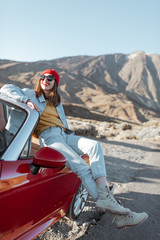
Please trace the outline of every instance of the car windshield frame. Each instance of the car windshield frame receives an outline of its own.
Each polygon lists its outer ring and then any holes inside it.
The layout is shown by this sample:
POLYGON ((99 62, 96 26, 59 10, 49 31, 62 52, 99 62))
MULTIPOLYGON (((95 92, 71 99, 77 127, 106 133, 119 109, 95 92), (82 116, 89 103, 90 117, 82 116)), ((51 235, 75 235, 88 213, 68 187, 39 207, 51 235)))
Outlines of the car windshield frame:
POLYGON ((0 94, 0 102, 4 103, 11 107, 12 107, 17 110, 24 114, 25 116, 22 120, 20 125, 16 133, 11 140, 7 146, 7 147, 3 153, 1 155, 0 153, 0 158, 1 160, 14 161, 18 160, 22 154, 22 159, 24 156, 22 153, 24 150, 26 145, 27 147, 27 144, 29 149, 30 145, 27 142, 30 138, 38 121, 39 117, 39 115, 37 111, 30 108, 24 103, 18 102, 17 100, 10 98, 7 96, 3 94, 0 94))

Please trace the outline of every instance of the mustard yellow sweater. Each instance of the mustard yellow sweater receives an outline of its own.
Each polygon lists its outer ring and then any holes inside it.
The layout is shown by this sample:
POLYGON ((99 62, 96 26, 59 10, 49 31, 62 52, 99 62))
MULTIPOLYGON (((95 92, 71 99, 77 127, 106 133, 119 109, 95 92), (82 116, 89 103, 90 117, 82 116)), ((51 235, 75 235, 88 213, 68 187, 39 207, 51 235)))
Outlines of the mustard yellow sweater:
POLYGON ((65 129, 65 127, 61 121, 58 115, 56 108, 51 103, 47 102, 47 104, 43 112, 40 117, 40 119, 38 123, 34 132, 37 136, 43 131, 50 127, 61 127, 65 129))

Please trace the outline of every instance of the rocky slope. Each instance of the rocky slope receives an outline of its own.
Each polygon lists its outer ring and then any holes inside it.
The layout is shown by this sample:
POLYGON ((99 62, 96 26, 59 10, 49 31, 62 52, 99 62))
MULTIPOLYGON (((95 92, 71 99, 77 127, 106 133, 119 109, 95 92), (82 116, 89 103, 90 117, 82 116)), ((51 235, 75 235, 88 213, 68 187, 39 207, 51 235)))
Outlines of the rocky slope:
POLYGON ((124 120, 139 123, 147 121, 152 118, 159 118, 160 102, 160 97, 159 93, 160 87, 160 55, 147 54, 143 52, 136 52, 128 55, 124 54, 116 54, 97 56, 85 56, 69 57, 48 61, 26 62, 18 62, 6 60, 0 60, 0 87, 5 83, 14 83, 22 87, 34 87, 37 79, 43 70, 49 68, 53 68, 57 70, 60 75, 60 92, 65 106, 66 114, 82 118, 107 121, 115 121, 124 120))

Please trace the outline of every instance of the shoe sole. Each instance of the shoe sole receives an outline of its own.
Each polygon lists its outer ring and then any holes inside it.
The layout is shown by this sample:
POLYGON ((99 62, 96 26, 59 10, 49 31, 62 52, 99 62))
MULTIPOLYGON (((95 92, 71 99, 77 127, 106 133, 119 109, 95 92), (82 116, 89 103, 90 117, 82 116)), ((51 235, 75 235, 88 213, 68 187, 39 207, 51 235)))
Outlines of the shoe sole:
POLYGON ((110 214, 117 215, 121 216, 122 214, 124 216, 129 215, 129 212, 122 213, 114 211, 108 209, 104 209, 99 207, 96 207, 96 210, 100 212, 109 212, 110 214))
POLYGON ((148 216, 147 216, 139 222, 135 224, 130 225, 128 224, 129 225, 119 226, 121 227, 115 226, 119 229, 121 229, 129 227, 133 227, 141 224, 145 221, 147 220, 148 216))

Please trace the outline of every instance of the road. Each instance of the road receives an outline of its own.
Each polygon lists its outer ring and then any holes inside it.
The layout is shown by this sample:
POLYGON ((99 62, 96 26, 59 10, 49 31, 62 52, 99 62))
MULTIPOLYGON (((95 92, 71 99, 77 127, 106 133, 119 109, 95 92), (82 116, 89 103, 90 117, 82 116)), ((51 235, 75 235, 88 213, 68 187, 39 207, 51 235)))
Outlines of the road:
POLYGON ((104 214, 96 225, 91 226, 83 237, 78 238, 76 239, 83 240, 95 239, 98 240, 106 239, 115 240, 143 240, 160 240, 160 154, 159 150, 154 152, 149 152, 147 157, 140 161, 138 166, 132 165, 135 171, 131 173, 132 175, 132 182, 127 183, 122 185, 123 191, 118 194, 118 198, 123 201, 124 206, 128 207, 132 210, 137 212, 146 211, 149 216, 146 222, 140 225, 135 227, 118 230, 111 222, 112 217, 107 214, 104 214))
POLYGON ((68 240, 66 239, 75 240, 75 239, 82 240, 129 240, 160 240, 160 145, 157 143, 152 143, 140 141, 129 140, 123 141, 107 140, 101 140, 108 174, 108 179, 114 183, 115 183, 115 196, 122 202, 124 206, 129 208, 133 211, 138 212, 144 211, 148 213, 149 217, 144 223, 138 226, 118 230, 113 222, 113 216, 107 213, 100 213, 95 210, 95 204, 91 198, 89 198, 83 212, 77 220, 73 222, 68 219, 64 218, 56 223, 43 234, 36 239, 39 240, 68 240))

